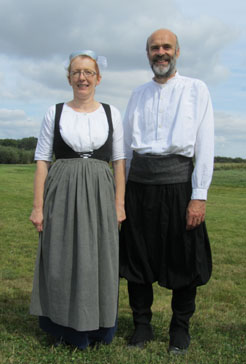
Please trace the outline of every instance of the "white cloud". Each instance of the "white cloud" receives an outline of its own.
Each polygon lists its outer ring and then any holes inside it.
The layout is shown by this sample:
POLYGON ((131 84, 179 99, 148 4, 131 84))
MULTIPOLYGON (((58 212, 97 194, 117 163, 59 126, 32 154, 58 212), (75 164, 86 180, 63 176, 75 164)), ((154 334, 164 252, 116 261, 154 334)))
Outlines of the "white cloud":
MULTIPOLYGON (((148 0, 142 0, 141 3, 127 0, 121 6, 116 0, 108 0, 103 2, 99 0, 79 2, 75 0, 71 0, 69 5, 64 1, 55 0, 51 1, 34 2, 30 0, 10 0, 3 1, 6 12, 1 12, 0 19, 0 48, 2 53, 12 56, 37 60, 51 60, 54 56, 65 57, 72 51, 83 48, 94 48, 99 54, 104 54, 108 57, 110 70, 145 69, 149 66, 146 60, 145 47, 147 37, 156 29, 163 27, 168 27, 178 34, 181 42, 182 67, 193 75, 202 77, 204 72, 206 80, 209 73, 211 80, 221 80, 221 67, 215 66, 221 63, 218 55, 235 37, 235 33, 222 22, 212 18, 204 18, 200 17, 192 20, 183 18, 174 1, 164 0, 155 0, 150 4, 148 0), (6 13, 12 17, 6 17, 6 13)), ((227 76, 226 69, 223 76, 227 76)))
POLYGON ((0 109, 0 120, 3 122, 7 122, 7 123, 11 120, 15 119, 16 120, 21 120, 27 116, 23 110, 16 110, 0 109))
POLYGON ((229 135, 230 137, 234 137, 236 134, 238 138, 241 138, 245 140, 246 136, 246 121, 245 117, 235 113, 236 114, 231 114, 223 112, 224 111, 218 112, 219 111, 215 112, 215 125, 217 134, 221 133, 229 135), (240 135, 237 134, 240 132, 240 135))
POLYGON ((37 136, 39 131, 40 125, 36 120, 29 118, 27 114, 22 110, 0 109, 0 139, 10 138, 11 139, 19 139, 25 137, 33 136, 37 136))
POLYGON ((153 76, 151 71, 147 69, 148 70, 122 71, 111 71, 113 72, 108 71, 104 73, 102 79, 101 83, 98 87, 97 92, 97 96, 98 100, 102 101, 107 102, 116 106, 121 110, 122 114, 124 113, 129 98, 133 89, 142 84, 149 81, 153 76))
POLYGON ((227 67, 223 65, 220 55, 224 48, 234 40, 237 34, 231 27, 214 18, 202 17, 191 19, 184 18, 176 5, 175 1, 165 0, 155 0, 150 4, 148 0, 142 0, 141 3, 127 0, 121 6, 116 0, 107 0, 103 2, 99 0, 86 0, 82 2, 71 0, 69 4, 61 0, 34 2, 30 0, 1 0, 3 10, 0 14, 0 45, 1 53, 7 55, 10 61, 15 60, 20 63, 19 69, 23 71, 27 78, 41 76, 47 80, 61 86, 61 80, 58 70, 62 61, 72 51, 83 48, 95 49, 99 54, 106 55, 109 61, 109 67, 110 71, 139 70, 149 68, 145 50, 146 38, 156 29, 167 26, 179 35, 181 46, 181 54, 179 67, 185 74, 203 79, 210 82, 219 82, 228 76, 229 72, 227 67), (10 18, 5 16, 11 14, 10 18))
POLYGON ((215 115, 215 154, 218 155, 246 158, 246 150, 245 146, 246 138, 246 116, 234 113, 216 112, 215 115))
POLYGON ((0 116, 1 130, 1 137, 24 137, 28 131, 36 135, 43 116, 49 105, 68 100, 72 97, 71 89, 67 82, 63 62, 72 51, 84 48, 94 49, 98 54, 107 56, 109 65, 108 70, 104 72, 102 81, 96 92, 97 99, 115 105, 123 114, 132 90, 137 86, 151 80, 152 74, 146 56, 145 46, 147 37, 157 28, 170 28, 179 36, 181 53, 177 63, 180 74, 199 78, 205 81, 213 92, 212 98, 215 109, 231 111, 227 116, 217 115, 216 144, 221 147, 224 142, 225 150, 240 152, 236 134, 244 136, 244 124, 238 120, 244 120, 245 110, 244 104, 245 94, 244 80, 246 75, 243 69, 246 59, 244 10, 246 5, 239 5, 239 0, 229 4, 221 0, 216 1, 208 0, 203 4, 196 0, 159 0, 135 2, 131 0, 125 0, 123 4, 113 0, 86 0, 82 1, 72 0, 68 3, 63 0, 43 0, 42 2, 29 0, 0 0, 0 96, 2 109, 10 110, 13 116, 15 110, 23 110, 24 115, 17 120, 13 118, 7 127, 7 120, 0 116), (236 119, 238 129, 230 128, 233 120, 228 115, 235 115, 235 110, 240 110, 242 116, 236 119))

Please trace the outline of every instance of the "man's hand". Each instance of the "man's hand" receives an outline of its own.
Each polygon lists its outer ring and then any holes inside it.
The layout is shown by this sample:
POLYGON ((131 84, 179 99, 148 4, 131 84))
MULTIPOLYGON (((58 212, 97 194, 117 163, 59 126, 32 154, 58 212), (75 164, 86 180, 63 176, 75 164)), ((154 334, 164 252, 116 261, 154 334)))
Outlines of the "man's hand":
POLYGON ((191 200, 188 205, 186 212, 186 230, 191 230, 195 228, 201 224, 205 219, 206 205, 206 201, 204 200, 191 200))

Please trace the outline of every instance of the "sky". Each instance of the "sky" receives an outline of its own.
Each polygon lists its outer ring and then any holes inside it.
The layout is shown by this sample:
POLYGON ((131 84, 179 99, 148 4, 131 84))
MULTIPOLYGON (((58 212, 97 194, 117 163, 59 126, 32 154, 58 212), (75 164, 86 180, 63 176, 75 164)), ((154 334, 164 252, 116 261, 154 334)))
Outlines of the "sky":
POLYGON ((72 99, 72 91, 67 81, 64 64, 71 52, 83 49, 92 49, 99 55, 107 56, 108 68, 102 72, 102 80, 96 91, 96 100, 117 106, 123 116, 131 93, 134 88, 150 80, 153 76, 146 55, 145 47, 148 36, 154 31, 161 28, 168 28, 178 35, 180 46, 180 56, 177 63, 178 72, 182 75, 201 79, 206 83, 211 94, 215 117, 215 156, 221 156, 246 158, 246 24, 245 20, 246 2, 239 0, 134 0, 69 0, 0 0, 0 139, 19 139, 32 136, 38 137, 43 117, 49 106, 59 102, 65 102, 72 99))

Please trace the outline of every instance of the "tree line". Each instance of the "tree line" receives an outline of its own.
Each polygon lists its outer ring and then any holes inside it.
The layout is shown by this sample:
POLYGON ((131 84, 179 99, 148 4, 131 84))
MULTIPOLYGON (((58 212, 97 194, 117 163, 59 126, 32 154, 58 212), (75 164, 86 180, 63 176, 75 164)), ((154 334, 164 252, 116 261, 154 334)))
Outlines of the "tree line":
MULTIPOLYGON (((29 138, 15 139, 0 139, 0 164, 29 164, 34 162, 34 154, 37 142, 37 138, 33 137, 27 137, 29 138)), ((217 163, 245 163, 246 159, 238 157, 237 158, 225 157, 216 156, 214 160, 217 163)))
POLYGON ((16 140, 17 139, 0 139, 0 164, 29 164, 34 162, 34 154, 37 142, 37 138, 33 137, 27 137, 29 138, 24 138, 16 140))
POLYGON ((216 163, 245 163, 246 161, 246 159, 245 159, 238 157, 234 158, 230 157, 227 157, 215 156, 214 161, 216 163))

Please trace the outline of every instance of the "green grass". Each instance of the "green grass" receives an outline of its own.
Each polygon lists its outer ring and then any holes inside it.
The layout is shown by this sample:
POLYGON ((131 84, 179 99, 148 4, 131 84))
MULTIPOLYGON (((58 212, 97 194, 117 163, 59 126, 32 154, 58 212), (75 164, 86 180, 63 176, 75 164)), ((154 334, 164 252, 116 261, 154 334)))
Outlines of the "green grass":
POLYGON ((108 364, 157 364, 161 363, 214 364, 237 364, 246 363, 246 231, 245 226, 246 204, 246 164, 232 164, 228 169, 228 165, 216 164, 213 181, 209 194, 206 220, 213 253, 213 276, 207 285, 199 288, 196 302, 197 310, 191 321, 190 331, 192 339, 189 351, 183 358, 170 358, 167 353, 168 341, 168 328, 171 315, 170 303, 171 292, 154 284, 155 297, 153 308, 153 323, 155 338, 144 350, 127 348, 127 341, 133 330, 131 314, 129 309, 126 283, 123 279, 120 284, 119 313, 119 327, 113 343, 108 346, 100 346, 98 350, 87 349, 82 352, 69 347, 54 348, 49 339, 38 327, 37 319, 28 313, 38 236, 32 225, 28 220, 32 205, 32 191, 35 165, 0 165, 0 249, 1 271, 0 302, 0 363, 27 364, 49 363, 108 364))

